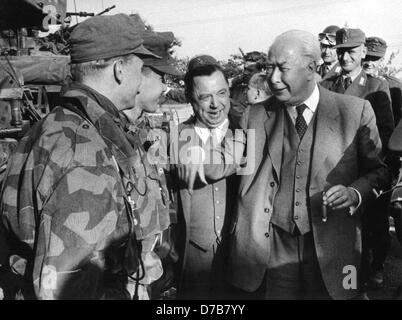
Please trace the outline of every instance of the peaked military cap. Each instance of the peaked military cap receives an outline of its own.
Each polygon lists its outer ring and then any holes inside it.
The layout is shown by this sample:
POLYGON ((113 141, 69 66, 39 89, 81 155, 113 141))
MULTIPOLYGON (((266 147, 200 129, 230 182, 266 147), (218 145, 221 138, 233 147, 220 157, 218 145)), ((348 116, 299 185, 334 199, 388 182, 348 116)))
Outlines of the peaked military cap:
POLYGON ((366 40, 366 46, 368 50, 367 55, 370 56, 380 57, 384 57, 387 47, 386 41, 378 37, 368 37, 366 40))
POLYGON ((83 21, 76 26, 72 32, 69 39, 71 63, 82 63, 102 59, 106 59, 129 54, 135 54, 144 57, 148 56, 156 58, 161 58, 143 47, 143 41, 141 36, 145 29, 144 23, 139 19, 134 19, 125 14, 118 14, 106 16, 96 16, 83 21))
POLYGON ((363 31, 359 29, 341 28, 336 33, 336 44, 335 48, 347 48, 360 46, 361 44, 365 44, 366 40, 366 39, 365 35, 363 31))
POLYGON ((143 59, 144 65, 155 69, 160 72, 176 76, 181 76, 182 74, 179 70, 174 67, 174 65, 177 61, 172 57, 169 51, 172 44, 175 38, 173 32, 155 32, 148 30, 143 34, 144 47, 149 50, 153 53, 161 57, 161 60, 154 57, 148 57, 143 59))

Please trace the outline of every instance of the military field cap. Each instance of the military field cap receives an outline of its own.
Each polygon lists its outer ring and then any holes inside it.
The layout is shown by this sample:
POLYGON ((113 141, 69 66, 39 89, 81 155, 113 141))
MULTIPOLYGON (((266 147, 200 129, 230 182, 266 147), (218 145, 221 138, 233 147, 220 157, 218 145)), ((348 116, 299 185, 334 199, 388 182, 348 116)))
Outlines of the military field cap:
POLYGON ((96 16, 88 19, 77 25, 72 32, 69 39, 71 63, 81 63, 131 54, 141 55, 139 57, 147 57, 161 58, 143 47, 143 42, 141 35, 145 29, 144 23, 138 18, 134 19, 126 14, 117 14, 106 16, 96 16))
POLYGON ((400 121, 393 132, 389 140, 388 145, 389 149, 392 151, 401 152, 402 150, 402 121, 400 121))
POLYGON ((336 32, 336 44, 335 48, 347 48, 360 46, 361 44, 365 44, 366 39, 363 31, 359 29, 355 29, 343 28, 336 32))
POLYGON ((207 55, 199 55, 201 56, 197 56, 191 59, 188 64, 188 70, 189 72, 199 67, 207 65, 218 65, 219 67, 219 64, 216 59, 211 56, 207 55))
POLYGON ((336 45, 336 32, 340 29, 338 26, 334 25, 331 25, 327 27, 320 33, 319 34, 319 39, 320 43, 327 45, 331 45, 332 46, 336 45))
POLYGON ((171 45, 175 38, 173 32, 155 32, 148 30, 142 36, 144 41, 143 46, 149 50, 153 53, 161 57, 161 59, 159 59, 152 57, 143 58, 144 65, 155 69, 160 72, 176 76, 181 76, 182 74, 179 70, 174 67, 174 63, 178 62, 170 55, 169 49, 171 45))
POLYGON ((386 41, 378 37, 368 37, 366 40, 366 46, 368 50, 367 55, 370 56, 380 57, 384 57, 387 47, 386 41))
POLYGON ((252 62, 257 62, 264 59, 264 53, 256 51, 251 51, 253 52, 249 52, 244 56, 245 61, 252 62))

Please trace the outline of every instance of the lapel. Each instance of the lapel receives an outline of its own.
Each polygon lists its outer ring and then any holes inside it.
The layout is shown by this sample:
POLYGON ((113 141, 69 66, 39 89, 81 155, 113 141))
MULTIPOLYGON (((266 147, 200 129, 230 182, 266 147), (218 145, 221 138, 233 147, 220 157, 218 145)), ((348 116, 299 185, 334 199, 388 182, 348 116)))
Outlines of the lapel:
POLYGON ((315 177, 328 155, 330 154, 333 148, 331 143, 331 138, 334 134, 338 135, 340 134, 337 129, 338 124, 337 124, 339 112, 334 102, 328 94, 328 91, 319 85, 320 97, 316 115, 317 119, 313 155, 311 171, 311 180, 315 177))
POLYGON ((266 105, 267 118, 264 124, 266 134, 266 138, 268 147, 268 156, 270 157, 274 170, 276 174, 278 184, 280 180, 280 172, 282 159, 282 155, 284 132, 284 118, 285 106, 281 104, 277 99, 273 99, 274 102, 272 106, 266 105))
POLYGON ((367 77, 366 73, 362 70, 360 73, 348 88, 345 92, 345 94, 358 97, 363 97, 364 95, 365 86, 367 81, 367 77))

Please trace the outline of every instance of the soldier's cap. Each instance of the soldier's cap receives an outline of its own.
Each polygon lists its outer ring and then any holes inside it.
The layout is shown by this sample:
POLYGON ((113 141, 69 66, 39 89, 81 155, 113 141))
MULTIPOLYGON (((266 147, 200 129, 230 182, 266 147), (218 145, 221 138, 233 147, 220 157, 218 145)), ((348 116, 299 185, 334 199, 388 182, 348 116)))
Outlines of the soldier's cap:
POLYGON ((155 32, 148 30, 143 33, 144 47, 152 52, 157 55, 161 57, 161 59, 159 59, 152 57, 143 58, 144 66, 147 66, 157 70, 158 71, 165 74, 169 74, 175 76, 182 76, 182 74, 174 65, 177 61, 171 56, 169 50, 175 38, 173 32, 155 32))
POLYGON ((141 58, 147 57, 162 58, 147 50, 143 45, 143 41, 141 36, 145 29, 145 26, 141 19, 137 18, 135 19, 125 14, 118 14, 106 16, 96 16, 83 21, 76 26, 69 37, 70 52, 71 58, 71 63, 81 63, 131 54, 137 55, 141 58))
POLYGON ((320 33, 319 34, 319 42, 323 44, 332 46, 336 45, 336 32, 340 29, 338 26, 334 25, 331 25, 327 27, 320 33))
POLYGON ((188 69, 188 72, 190 72, 202 66, 209 65, 215 65, 219 66, 219 64, 215 58, 209 55, 200 55, 194 57, 189 61, 187 69, 188 69))
POLYGON ((371 56, 378 57, 382 58, 385 55, 387 47, 386 41, 381 38, 377 37, 369 37, 366 39, 367 55, 367 56, 371 56))
POLYGON ((400 121, 393 132, 389 140, 388 145, 388 146, 391 151, 400 152, 402 151, 402 121, 400 121))
POLYGON ((360 46, 361 44, 365 44, 366 39, 365 35, 363 31, 359 29, 342 28, 336 32, 336 43, 335 48, 348 48, 360 46))
POLYGON ((259 62, 259 61, 264 59, 265 56, 264 53, 256 51, 252 51, 245 54, 244 59, 245 61, 250 62, 259 62))

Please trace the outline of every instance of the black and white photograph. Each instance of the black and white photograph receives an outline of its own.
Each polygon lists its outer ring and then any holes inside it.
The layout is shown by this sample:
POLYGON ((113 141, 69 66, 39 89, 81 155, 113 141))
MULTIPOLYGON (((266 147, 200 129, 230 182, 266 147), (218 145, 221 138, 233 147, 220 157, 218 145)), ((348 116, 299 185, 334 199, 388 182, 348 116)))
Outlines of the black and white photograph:
POLYGON ((402 2, 397 0, 51 0, 0 0, 0 300, 145 300, 152 319, 196 319, 204 317, 242 319, 251 314, 253 301, 280 300, 402 300, 402 2))

